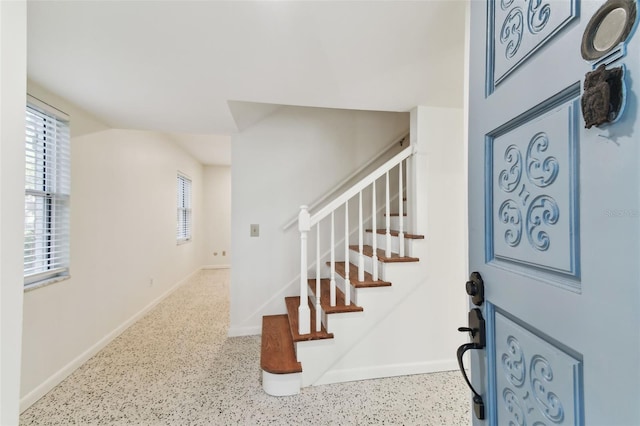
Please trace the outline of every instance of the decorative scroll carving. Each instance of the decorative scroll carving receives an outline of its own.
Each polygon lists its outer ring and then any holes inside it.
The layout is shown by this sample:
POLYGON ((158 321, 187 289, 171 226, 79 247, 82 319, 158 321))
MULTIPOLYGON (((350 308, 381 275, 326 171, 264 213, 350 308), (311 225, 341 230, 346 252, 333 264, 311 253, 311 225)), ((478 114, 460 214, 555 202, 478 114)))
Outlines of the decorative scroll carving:
POLYGON ((506 342, 506 349, 503 345, 501 360, 503 372, 507 382, 502 381, 501 387, 504 404, 502 414, 508 414, 508 421, 502 418, 498 424, 521 425, 546 425, 548 420, 558 425, 565 420, 565 410, 560 398, 551 388, 563 387, 554 382, 554 375, 551 363, 542 350, 529 358, 522 347, 527 346, 532 350, 532 343, 524 335, 522 340, 513 334, 508 334, 498 337, 499 341, 506 342))
POLYGON ((502 366, 507 379, 516 387, 522 387, 525 382, 526 370, 524 362, 524 354, 517 339, 510 335, 507 339, 507 344, 508 348, 507 353, 502 353, 502 366))
POLYGON ((505 57, 509 59, 516 55, 522 41, 524 28, 523 24, 524 20, 522 9, 516 7, 510 11, 503 23, 500 35, 500 40, 502 44, 506 44, 505 57))
MULTIPOLYGON (((528 238, 532 247, 540 251, 546 251, 550 244, 550 238, 547 232, 539 227, 553 225, 557 223, 560 214, 558 205, 554 199, 547 195, 539 195, 529 203, 530 193, 521 181, 522 169, 522 154, 516 144, 510 144, 505 151, 504 158, 506 165, 498 176, 498 184, 501 190, 508 194, 520 187, 518 194, 522 205, 526 212, 526 219, 528 238)), ((548 187, 555 181, 560 167, 557 159, 552 156, 543 158, 542 154, 549 148, 549 138, 545 132, 538 132, 532 137, 527 149, 526 158, 526 172, 529 182, 540 188, 548 187)), ((520 205, 512 199, 507 199, 501 205, 498 211, 498 220, 508 228, 504 231, 505 242, 511 247, 515 247, 520 244, 522 233, 522 219, 523 215, 520 205)))
POLYGON ((508 10, 511 6, 513 4, 514 0, 501 0, 501 6, 502 10, 508 10))
POLYGON ((551 8, 549 4, 543 4, 541 0, 529 0, 529 4, 527 17, 528 29, 532 34, 536 34, 542 31, 547 24, 549 20, 551 13, 551 8))
POLYGON ((532 357, 530 364, 530 382, 532 390, 536 400, 540 405, 540 409, 543 415, 554 423, 559 423, 563 421, 564 417, 564 411, 562 403, 556 394, 548 390, 547 387, 553 381, 553 372, 550 364, 542 355, 536 355, 532 357))
POLYGON ((557 203, 552 197, 546 195, 542 195, 535 198, 530 205, 527 212, 527 235, 531 246, 538 250, 543 251, 548 250, 551 243, 550 237, 547 232, 539 228, 543 226, 548 226, 556 224, 560 215, 559 209, 557 203))
POLYGON ((539 187, 547 187, 555 181, 559 168, 559 164, 556 158, 551 156, 547 157, 542 160, 538 158, 538 155, 544 153, 547 149, 549 145, 549 140, 546 132, 538 132, 531 140, 528 147, 526 156, 527 170, 527 175, 531 183, 539 187))
MULTIPOLYGON (((519 49, 524 35, 524 11, 519 7, 515 7, 509 11, 504 21, 500 34, 500 42, 506 45, 505 55, 508 60, 515 56, 519 49)), ((543 4, 541 0, 529 0, 529 5, 527 9, 527 28, 530 34, 534 35, 539 33, 544 29, 548 22, 551 15, 551 8, 549 4, 543 4)), ((501 6, 505 11, 512 5, 513 1, 507 2, 502 1, 501 6)))
POLYGON ((487 25, 491 32, 492 53, 487 62, 488 95, 490 95, 505 78, 546 43, 578 17, 578 0, 553 1, 549 0, 498 0, 489 2, 490 6, 487 25))
POLYGON ((522 171, 522 155, 516 145, 510 145, 505 152, 504 158, 507 164, 507 168, 501 171, 499 177, 499 184, 501 189, 506 192, 511 192, 515 190, 520 182, 522 171))
POLYGON ((517 246, 520 242, 522 234, 522 230, 523 226, 522 221, 522 215, 519 207, 515 201, 509 199, 502 204, 499 210, 500 221, 509 227, 504 234, 506 243, 510 246, 513 247, 517 246))
POLYGON ((525 413, 517 396, 511 389, 505 388, 503 391, 503 398, 506 405, 507 410, 510 414, 512 420, 508 423, 511 425, 517 425, 522 426, 526 425, 525 413))
POLYGON ((523 184, 520 191, 518 195, 519 195, 521 201, 523 206, 527 206, 527 202, 531 194, 530 193, 526 188, 526 186, 527 185, 523 184))

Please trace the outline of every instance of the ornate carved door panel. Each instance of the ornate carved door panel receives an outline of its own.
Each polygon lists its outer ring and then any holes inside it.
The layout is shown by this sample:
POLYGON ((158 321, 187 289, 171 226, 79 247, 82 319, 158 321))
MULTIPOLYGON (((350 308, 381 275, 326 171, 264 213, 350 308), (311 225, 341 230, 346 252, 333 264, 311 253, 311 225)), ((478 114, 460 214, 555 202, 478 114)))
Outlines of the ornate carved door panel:
POLYGON ((484 280, 485 301, 481 308, 486 322, 486 349, 471 351, 472 383, 485 402, 486 419, 474 419, 475 424, 510 425, 640 425, 640 279, 640 137, 636 133, 640 71, 640 41, 635 32, 635 0, 588 1, 568 0, 497 0, 471 1, 469 110, 469 271, 478 271, 484 280), (599 81, 596 93, 583 102, 585 75, 600 68, 621 69, 622 82, 599 81), (582 109, 605 111, 598 124, 585 122, 582 109))

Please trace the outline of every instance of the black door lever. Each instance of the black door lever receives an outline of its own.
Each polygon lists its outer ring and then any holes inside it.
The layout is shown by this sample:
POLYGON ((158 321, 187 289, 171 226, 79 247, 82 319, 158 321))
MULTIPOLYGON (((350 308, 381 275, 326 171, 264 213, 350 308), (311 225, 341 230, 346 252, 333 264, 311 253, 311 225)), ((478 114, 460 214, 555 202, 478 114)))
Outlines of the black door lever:
POLYGON ((468 332, 470 333, 473 338, 474 336, 477 331, 478 330, 467 327, 459 327, 458 330, 460 332, 468 332))
POLYGON ((474 411, 477 418, 481 420, 485 419, 485 409, 482 397, 474 388, 467 375, 463 363, 463 356, 465 352, 471 349, 483 349, 486 345, 485 321, 480 310, 476 308, 469 311, 469 327, 460 327, 457 331, 464 332, 469 332, 472 338, 472 342, 461 345, 457 350, 457 359, 462 375, 473 394, 474 411))

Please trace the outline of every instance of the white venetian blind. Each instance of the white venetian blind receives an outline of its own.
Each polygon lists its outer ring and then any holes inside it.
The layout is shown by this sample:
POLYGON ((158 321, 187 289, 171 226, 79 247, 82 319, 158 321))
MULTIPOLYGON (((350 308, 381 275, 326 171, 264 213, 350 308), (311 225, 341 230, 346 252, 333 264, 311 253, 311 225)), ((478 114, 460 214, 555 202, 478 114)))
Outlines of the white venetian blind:
POLYGON ((24 245, 24 267, 25 285, 52 278, 68 275, 69 261, 69 207, 70 185, 70 156, 69 125, 67 120, 63 119, 36 106, 28 105, 26 109, 25 216, 24 245))
POLYGON ((191 190, 191 180, 182 174, 177 174, 177 242, 184 242, 191 239, 191 190))

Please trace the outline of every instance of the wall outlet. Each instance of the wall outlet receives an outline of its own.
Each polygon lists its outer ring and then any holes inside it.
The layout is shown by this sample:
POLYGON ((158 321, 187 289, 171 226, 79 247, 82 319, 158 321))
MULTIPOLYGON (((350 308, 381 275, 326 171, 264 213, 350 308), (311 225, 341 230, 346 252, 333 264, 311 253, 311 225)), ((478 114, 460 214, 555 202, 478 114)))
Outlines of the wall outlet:
POLYGON ((253 237, 259 237, 259 225, 257 224, 251 224, 250 227, 250 236, 253 237))
POLYGON ((149 287, 153 287, 155 283, 155 279, 154 278, 150 278, 149 283, 149 287))

